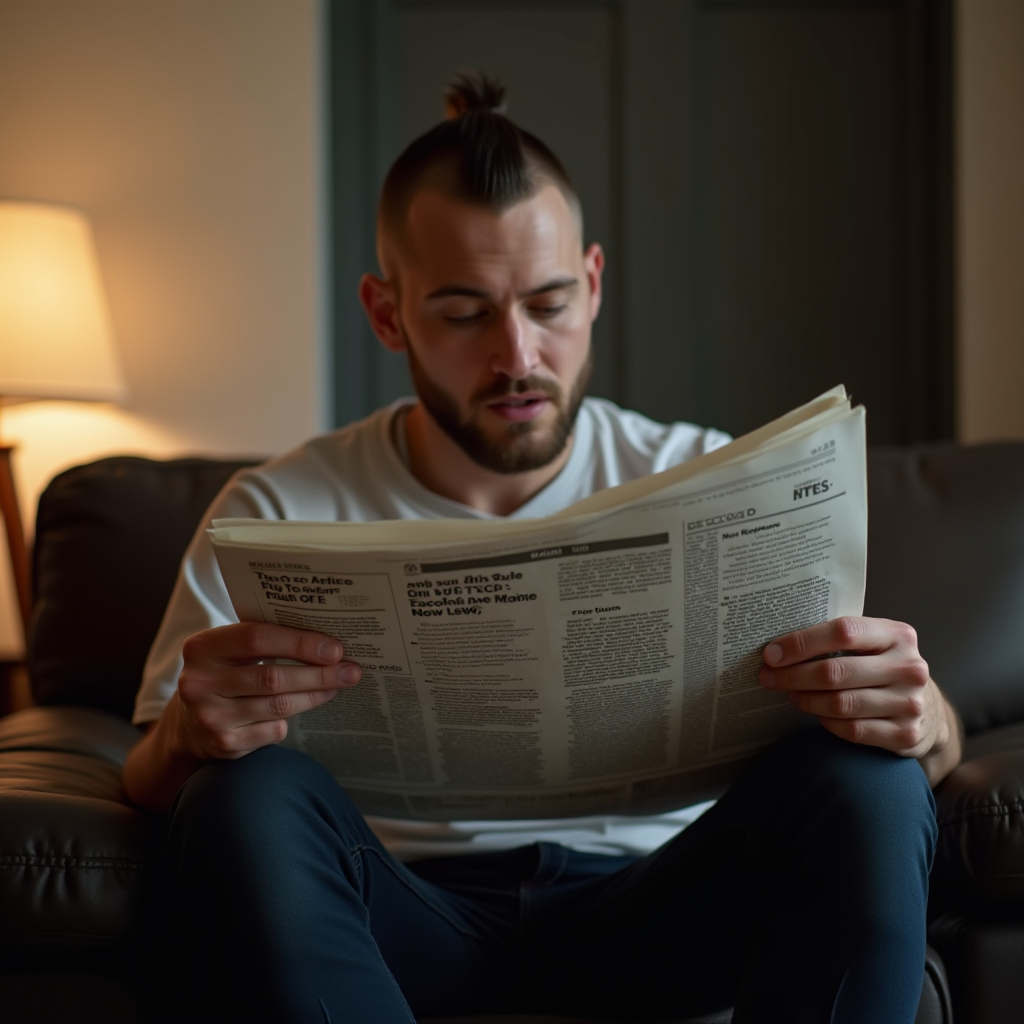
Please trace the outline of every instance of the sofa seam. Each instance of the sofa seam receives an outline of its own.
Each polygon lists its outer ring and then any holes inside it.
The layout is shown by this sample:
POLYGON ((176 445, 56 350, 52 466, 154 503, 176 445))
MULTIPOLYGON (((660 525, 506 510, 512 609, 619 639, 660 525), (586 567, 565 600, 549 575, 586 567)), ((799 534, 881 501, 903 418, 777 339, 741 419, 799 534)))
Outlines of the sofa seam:
POLYGON ((0 855, 0 868, 40 867, 53 868, 77 868, 81 867, 123 870, 143 870, 144 861, 104 857, 86 857, 15 855, 0 855))
POLYGON ((939 827, 945 827, 951 824, 957 824, 966 818, 1008 816, 1012 813, 1021 813, 1024 809, 1024 800, 1016 800, 1009 803, 990 804, 981 806, 975 806, 951 812, 938 819, 939 827))
POLYGON ((46 929, 14 928, 6 927, 0 929, 0 940, 29 938, 36 940, 59 940, 63 939, 82 940, 91 944, 99 944, 108 945, 123 942, 123 936, 103 932, 75 931, 60 929, 46 929))

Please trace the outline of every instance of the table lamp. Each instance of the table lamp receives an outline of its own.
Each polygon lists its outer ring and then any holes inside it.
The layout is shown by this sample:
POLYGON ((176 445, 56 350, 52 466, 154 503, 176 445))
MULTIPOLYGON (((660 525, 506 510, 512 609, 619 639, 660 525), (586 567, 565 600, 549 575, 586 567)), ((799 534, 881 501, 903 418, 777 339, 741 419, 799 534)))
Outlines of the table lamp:
MULTIPOLYGON (((118 401, 127 393, 114 344, 89 221, 84 213, 68 206, 31 202, 0 201, 0 404, 39 399, 118 401)), ((11 464, 12 447, 0 442, 0 507, 5 525, 19 610, 27 638, 32 599, 28 554, 11 464)))

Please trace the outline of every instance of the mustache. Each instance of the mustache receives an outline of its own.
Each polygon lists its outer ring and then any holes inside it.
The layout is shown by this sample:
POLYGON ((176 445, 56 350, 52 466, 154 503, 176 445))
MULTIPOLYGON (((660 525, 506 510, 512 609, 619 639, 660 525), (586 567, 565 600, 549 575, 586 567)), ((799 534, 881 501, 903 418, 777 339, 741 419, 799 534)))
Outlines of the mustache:
POLYGON ((474 403, 485 403, 512 397, 529 392, 540 392, 552 399, 560 400, 562 392, 558 383, 542 377, 532 375, 524 378, 514 380, 508 377, 500 378, 491 385, 478 391, 473 397, 474 403))

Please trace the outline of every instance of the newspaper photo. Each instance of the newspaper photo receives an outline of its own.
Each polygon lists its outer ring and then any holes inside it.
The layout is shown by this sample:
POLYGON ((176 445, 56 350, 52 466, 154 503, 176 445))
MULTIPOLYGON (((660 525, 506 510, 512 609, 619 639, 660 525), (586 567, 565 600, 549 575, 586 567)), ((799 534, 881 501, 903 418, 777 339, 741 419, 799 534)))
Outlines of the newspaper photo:
POLYGON ((864 415, 839 387, 750 435, 666 472, 599 493, 551 517, 528 520, 410 520, 361 524, 219 519, 209 533, 238 618, 316 630, 338 639, 363 672, 360 684, 290 722, 287 743, 321 760, 365 814, 419 820, 538 818, 662 811, 717 795, 755 751, 808 719, 756 681, 763 645, 781 634, 863 609, 867 529, 864 415))

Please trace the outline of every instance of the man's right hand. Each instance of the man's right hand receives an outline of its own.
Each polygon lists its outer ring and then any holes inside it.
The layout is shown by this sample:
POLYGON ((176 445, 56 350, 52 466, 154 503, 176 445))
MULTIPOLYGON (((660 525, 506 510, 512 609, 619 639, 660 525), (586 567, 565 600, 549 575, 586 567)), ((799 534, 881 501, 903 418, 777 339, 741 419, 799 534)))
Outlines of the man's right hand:
POLYGON ((358 683, 360 667, 343 659, 342 645, 326 635, 268 623, 235 623, 194 634, 183 645, 184 664, 176 693, 158 720, 128 756, 122 773, 126 792, 135 803, 150 810, 167 811, 182 783, 207 760, 238 758, 258 748, 279 742, 287 735, 288 718, 329 701, 340 690, 358 683), (299 664, 278 664, 279 659, 299 664))
POLYGON ((356 685, 361 675, 357 664, 343 660, 343 645, 326 635, 269 623, 235 623, 194 634, 183 645, 184 666, 179 677, 177 693, 179 744, 198 759, 236 758, 262 746, 280 742, 287 735, 289 718, 331 700, 340 689, 356 685), (280 664, 281 660, 301 664, 280 664))

